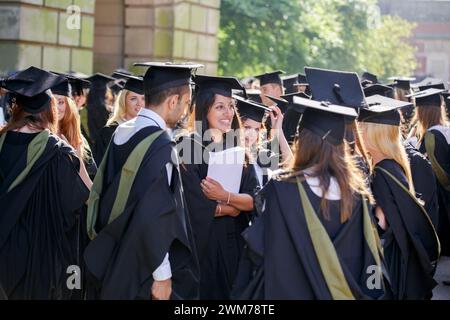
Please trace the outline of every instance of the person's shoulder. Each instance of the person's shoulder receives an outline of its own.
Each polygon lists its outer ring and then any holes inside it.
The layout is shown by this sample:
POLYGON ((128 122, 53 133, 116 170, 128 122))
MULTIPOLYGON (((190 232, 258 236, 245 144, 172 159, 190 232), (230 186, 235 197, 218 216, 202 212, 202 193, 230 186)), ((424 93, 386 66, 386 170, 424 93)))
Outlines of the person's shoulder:
POLYGON ((435 136, 437 141, 444 143, 444 142, 450 145, 450 128, 449 126, 445 126, 439 125, 438 126, 434 126, 426 130, 435 136))

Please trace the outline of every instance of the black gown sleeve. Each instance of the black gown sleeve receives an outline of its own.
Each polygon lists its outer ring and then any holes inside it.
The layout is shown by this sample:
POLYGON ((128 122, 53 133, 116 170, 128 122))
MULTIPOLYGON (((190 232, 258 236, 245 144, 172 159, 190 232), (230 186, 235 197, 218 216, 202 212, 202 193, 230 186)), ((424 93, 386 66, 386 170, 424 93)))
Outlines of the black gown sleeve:
POLYGON ((430 131, 435 137, 435 146, 434 155, 437 161, 444 170, 446 173, 448 178, 450 179, 450 163, 449 146, 445 138, 441 132, 434 130, 430 131))

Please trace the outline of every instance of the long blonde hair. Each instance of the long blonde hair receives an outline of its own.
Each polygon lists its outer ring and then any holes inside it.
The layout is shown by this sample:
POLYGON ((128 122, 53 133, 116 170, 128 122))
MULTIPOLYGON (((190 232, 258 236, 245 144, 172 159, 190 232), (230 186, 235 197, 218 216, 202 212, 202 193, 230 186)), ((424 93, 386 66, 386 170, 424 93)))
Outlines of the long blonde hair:
POLYGON ((58 130, 60 135, 64 135, 67 140, 71 146, 75 149, 79 148, 81 145, 81 158, 85 159, 87 155, 86 149, 87 147, 81 133, 80 117, 78 111, 75 101, 71 98, 67 97, 64 97, 65 105, 65 111, 64 116, 58 123, 58 130))
POLYGON ((446 126, 450 126, 444 104, 442 103, 440 107, 436 106, 421 106, 417 107, 415 115, 414 120, 417 124, 417 129, 416 134, 419 142, 423 140, 424 137, 427 130, 432 127, 438 125, 446 126))
POLYGON ((124 121, 127 111, 126 106, 126 98, 130 91, 125 89, 124 89, 119 92, 119 93, 115 101, 112 115, 111 115, 106 124, 108 126, 109 126, 115 122, 116 122, 120 123, 124 121))
POLYGON ((364 122, 360 122, 360 126, 364 127, 366 134, 366 138, 363 142, 367 144, 368 150, 372 149, 376 150, 384 156, 385 158, 394 160, 400 165, 403 170, 408 182, 410 192, 415 195, 415 193, 409 161, 401 139, 400 127, 389 125, 364 122))

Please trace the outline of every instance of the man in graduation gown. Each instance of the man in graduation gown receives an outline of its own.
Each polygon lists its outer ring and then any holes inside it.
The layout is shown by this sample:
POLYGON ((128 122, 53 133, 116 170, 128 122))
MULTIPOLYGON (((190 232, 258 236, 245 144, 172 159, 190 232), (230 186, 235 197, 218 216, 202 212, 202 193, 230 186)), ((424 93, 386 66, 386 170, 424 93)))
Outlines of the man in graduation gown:
POLYGON ((191 94, 189 85, 192 70, 201 66, 192 64, 146 63, 136 65, 149 67, 144 77, 146 107, 142 109, 137 117, 119 126, 113 136, 94 182, 88 205, 88 232, 92 240, 85 252, 85 262, 95 285, 96 298, 107 299, 198 299, 198 263, 192 238, 190 223, 185 205, 174 144, 166 129, 174 127, 190 104, 191 94))
MULTIPOLYGON (((39 130, 33 133, 27 132, 26 128, 32 127, 28 121, 24 127, 20 126, 16 132, 7 126, 0 138, 0 283, 9 299, 69 299, 73 292, 69 291, 66 282, 69 276, 67 270, 70 265, 80 265, 77 259, 78 233, 79 235, 76 213, 87 200, 89 192, 79 175, 79 161, 74 150, 47 130, 39 130)), ((52 98, 47 89, 62 82, 63 78, 34 67, 31 67, 2 82, 2 85, 14 94, 18 108, 30 117, 37 117, 41 114, 47 112, 52 98)), ((11 119, 9 126, 17 125, 20 120, 16 116, 11 119)))

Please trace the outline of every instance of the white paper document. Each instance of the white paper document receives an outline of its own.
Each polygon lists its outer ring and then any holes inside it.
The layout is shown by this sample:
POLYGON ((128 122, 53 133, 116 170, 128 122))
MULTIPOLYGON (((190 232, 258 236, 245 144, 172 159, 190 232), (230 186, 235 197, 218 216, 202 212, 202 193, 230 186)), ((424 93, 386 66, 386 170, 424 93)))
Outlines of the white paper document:
POLYGON ((243 167, 245 159, 245 149, 241 147, 236 147, 234 148, 230 148, 223 151, 209 153, 209 163, 207 176, 219 182, 226 191, 233 193, 238 193, 240 188, 243 167))

